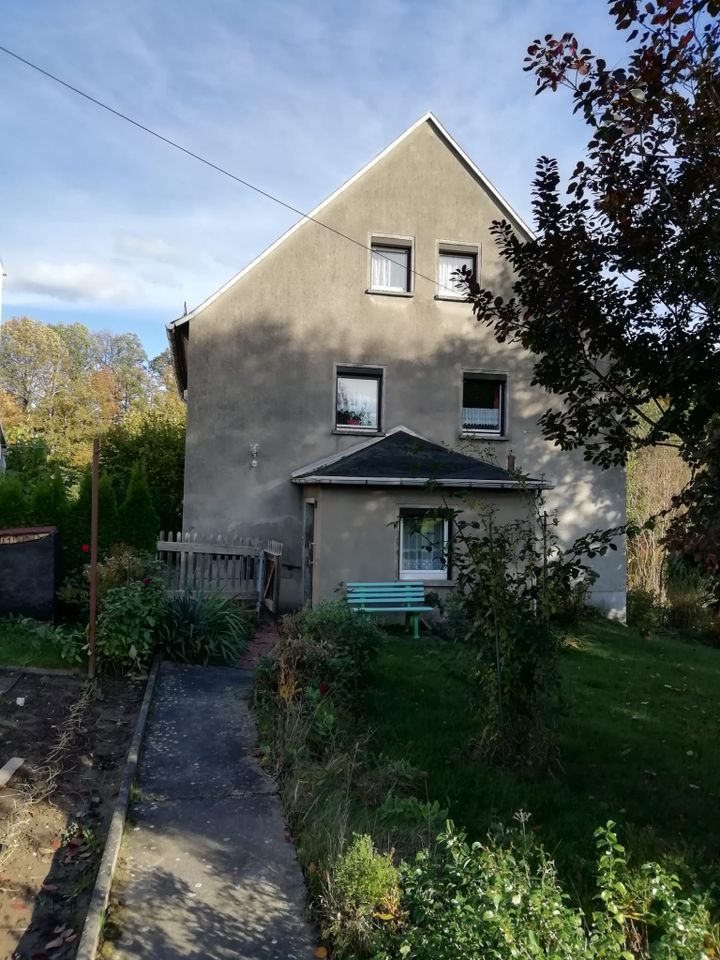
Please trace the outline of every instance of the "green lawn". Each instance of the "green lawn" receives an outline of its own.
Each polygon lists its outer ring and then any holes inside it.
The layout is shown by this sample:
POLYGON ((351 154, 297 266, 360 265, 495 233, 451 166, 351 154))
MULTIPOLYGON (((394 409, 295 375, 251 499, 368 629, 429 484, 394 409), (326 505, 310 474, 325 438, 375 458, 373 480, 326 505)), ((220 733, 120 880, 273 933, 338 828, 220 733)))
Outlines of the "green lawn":
POLYGON ((47 638, 39 638, 19 624, 9 622, 4 620, 0 620, 0 666, 28 666, 56 668, 69 666, 61 658, 58 644, 47 638))
POLYGON ((393 635, 381 649, 364 693, 363 711, 374 733, 374 749, 392 758, 405 758, 425 772, 429 798, 449 807, 452 818, 474 837, 482 837, 496 821, 510 822, 519 809, 531 812, 530 826, 555 858, 565 882, 584 898, 590 888, 590 862, 594 859, 593 830, 610 818, 618 822, 622 838, 634 858, 669 857, 694 868, 707 888, 720 881, 720 651, 667 636, 644 639, 628 628, 595 621, 580 629, 581 646, 562 653, 563 712, 559 741, 561 766, 548 776, 489 767, 473 754, 472 659, 469 649, 433 640, 416 642, 393 635))

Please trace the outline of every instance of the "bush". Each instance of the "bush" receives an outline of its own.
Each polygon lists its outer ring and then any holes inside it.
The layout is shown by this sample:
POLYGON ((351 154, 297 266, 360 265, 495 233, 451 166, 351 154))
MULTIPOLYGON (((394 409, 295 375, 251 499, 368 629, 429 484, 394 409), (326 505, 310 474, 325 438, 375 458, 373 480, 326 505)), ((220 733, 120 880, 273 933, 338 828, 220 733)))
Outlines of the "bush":
POLYGON ((25 525, 28 519, 28 507, 23 483, 19 478, 8 473, 0 475, 0 529, 17 527, 25 525))
POLYGON ((162 632, 163 649, 172 660, 189 663, 210 664, 232 664, 236 663, 246 643, 250 630, 250 618, 233 601, 214 594, 187 592, 170 599, 167 604, 162 632))
POLYGON ((328 925, 323 934, 332 937, 337 957, 367 956, 374 951, 378 935, 387 924, 397 919, 399 904, 399 877, 390 855, 377 852, 369 835, 362 835, 354 838, 330 875, 324 899, 324 905, 328 918, 328 925))
POLYGON ((120 536, 124 544, 141 551, 154 551, 157 540, 159 525, 158 517, 153 505, 146 471, 144 465, 135 463, 132 469, 125 498, 119 511, 120 536))
POLYGON ((572 905, 560 886, 554 865, 542 849, 521 833, 504 834, 495 842, 468 844, 465 836, 449 824, 434 854, 419 852, 414 863, 401 867, 402 907, 408 912, 405 928, 377 955, 385 960, 401 956, 405 960, 455 960, 459 957, 479 957, 495 960, 514 960, 518 957, 551 957, 555 960, 596 960, 659 957, 675 960, 701 960, 718 956, 705 901, 699 897, 681 898, 677 879, 655 863, 631 872, 611 822, 595 833, 599 851, 597 908, 588 922, 579 908, 572 905))
POLYGON ((655 595, 648 591, 637 588, 627 591, 626 610, 628 626, 635 628, 645 636, 649 636, 660 624, 662 617, 662 609, 655 595))
POLYGON ((668 626, 678 629, 702 632, 710 630, 712 625, 711 605, 713 601, 711 586, 705 573, 678 554, 670 554, 667 563, 666 597, 667 601, 666 619, 668 626))
MULTIPOLYGON (((108 591, 116 587, 127 587, 133 582, 157 575, 159 565, 152 555, 141 553, 123 545, 111 549, 109 555, 97 563, 97 598, 100 609, 108 591)), ((63 604, 67 615, 83 620, 87 618, 89 601, 89 565, 67 576, 58 592, 58 598, 63 604)))
POLYGON ((132 674, 144 671, 150 664, 164 619, 167 603, 164 586, 157 578, 148 578, 122 587, 115 587, 108 590, 97 620, 97 640, 96 644, 98 669, 132 674))
POLYGON ((314 608, 304 608, 296 614, 282 619, 281 628, 285 665, 292 668, 293 680, 301 689, 310 686, 327 688, 337 693, 349 692, 355 689, 365 669, 383 637, 382 631, 367 617, 352 609, 343 601, 323 602, 314 608))
MULTIPOLYGON (((67 530, 64 546, 66 570, 71 571, 77 569, 89 560, 89 551, 82 549, 90 544, 91 534, 91 516, 92 488, 91 471, 89 467, 84 472, 81 479, 77 499, 70 507, 66 526, 67 530)), ((98 546, 100 558, 106 556, 113 545, 118 542, 119 529, 116 499, 110 479, 107 475, 101 473, 98 485, 98 546)))
POLYGON ((37 479, 30 498, 30 514, 33 525, 54 525, 62 529, 67 515, 68 505, 67 493, 59 472, 56 468, 52 473, 45 472, 37 479))
POLYGON ((595 531, 562 548, 557 531, 558 517, 547 515, 540 495, 528 500, 528 516, 508 523, 498 523, 495 508, 482 505, 475 510, 478 520, 466 521, 461 510, 452 511, 459 541, 454 556, 458 595, 467 628, 466 640, 477 647, 478 719, 478 745, 488 761, 543 766, 552 758, 559 703, 559 677, 558 658, 562 643, 557 621, 577 619, 585 603, 586 592, 599 575, 588 566, 588 561, 617 548, 614 539, 620 530, 595 531))

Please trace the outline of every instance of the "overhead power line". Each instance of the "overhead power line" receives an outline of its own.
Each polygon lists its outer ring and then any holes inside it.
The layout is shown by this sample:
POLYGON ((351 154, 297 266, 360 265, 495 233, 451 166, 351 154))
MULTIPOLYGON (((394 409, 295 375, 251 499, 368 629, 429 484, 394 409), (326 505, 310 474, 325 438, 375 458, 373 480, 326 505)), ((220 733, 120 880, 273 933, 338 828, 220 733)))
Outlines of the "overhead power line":
MULTIPOLYGON (((4 46, 0 45, 0 52, 16 60, 77 95, 162 142, 271 201, 294 213, 305 220, 311 221, 364 250, 372 252, 371 247, 324 222, 312 216, 195 152, 111 106, 98 98, 82 90, 4 46)), ((457 294, 457 288, 451 288, 428 276, 421 273, 410 267, 410 274, 457 294)), ((393 260, 375 251, 375 255, 394 264, 393 260)))

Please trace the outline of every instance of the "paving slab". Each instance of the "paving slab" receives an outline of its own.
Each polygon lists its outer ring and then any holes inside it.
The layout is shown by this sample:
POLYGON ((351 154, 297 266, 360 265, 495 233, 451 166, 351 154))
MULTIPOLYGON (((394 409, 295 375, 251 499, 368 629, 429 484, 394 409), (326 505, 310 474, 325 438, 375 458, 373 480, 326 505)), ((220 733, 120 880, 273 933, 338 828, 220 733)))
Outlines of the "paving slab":
POLYGON ((139 798, 126 828, 114 897, 120 904, 118 922, 120 933, 112 952, 113 960, 172 960, 179 957, 214 960, 296 960, 313 957, 317 939, 307 919, 306 890, 273 781, 260 768, 254 755, 256 735, 248 704, 252 674, 242 670, 162 665, 138 776, 139 798))

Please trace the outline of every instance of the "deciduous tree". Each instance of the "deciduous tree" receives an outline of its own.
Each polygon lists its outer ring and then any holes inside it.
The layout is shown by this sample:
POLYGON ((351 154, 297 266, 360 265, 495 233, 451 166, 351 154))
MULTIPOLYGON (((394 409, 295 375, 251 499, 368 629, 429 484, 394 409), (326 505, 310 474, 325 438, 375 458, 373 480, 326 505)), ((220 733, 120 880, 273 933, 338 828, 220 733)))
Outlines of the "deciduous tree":
POLYGON ((717 540, 699 537, 700 527, 720 528, 720 497, 712 460, 719 452, 711 441, 720 405, 720 30, 718 0, 611 0, 609 7, 617 28, 637 44, 624 66, 612 67, 581 45, 572 32, 535 41, 528 49, 525 69, 536 74, 538 91, 569 88, 577 111, 592 130, 585 157, 578 162, 563 192, 557 161, 544 157, 538 161, 533 204, 537 234, 532 240, 519 235, 507 222, 492 226, 501 253, 516 275, 511 296, 475 286, 469 293, 478 320, 492 328, 498 340, 518 342, 535 355, 534 380, 560 401, 540 417, 544 435, 564 449, 582 448, 587 459, 603 467, 625 463, 631 451, 652 446, 677 447, 693 476, 682 497, 687 514, 677 529, 677 543, 694 531, 695 539, 686 541, 711 564, 717 564, 717 540))

